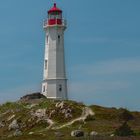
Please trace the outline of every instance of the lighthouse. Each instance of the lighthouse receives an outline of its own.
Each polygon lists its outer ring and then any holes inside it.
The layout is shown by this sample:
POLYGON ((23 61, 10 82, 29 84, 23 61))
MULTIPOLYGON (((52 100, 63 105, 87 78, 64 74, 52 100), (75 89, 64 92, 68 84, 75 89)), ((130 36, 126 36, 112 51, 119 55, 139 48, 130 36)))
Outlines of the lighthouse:
POLYGON ((62 14, 62 10, 57 7, 55 2, 54 5, 48 12, 48 17, 46 21, 44 22, 43 27, 45 31, 45 50, 43 74, 42 90, 42 94, 46 96, 47 98, 51 99, 55 99, 66 100, 67 98, 67 82, 65 66, 64 41, 64 32, 66 28, 66 20, 63 19, 62 14))

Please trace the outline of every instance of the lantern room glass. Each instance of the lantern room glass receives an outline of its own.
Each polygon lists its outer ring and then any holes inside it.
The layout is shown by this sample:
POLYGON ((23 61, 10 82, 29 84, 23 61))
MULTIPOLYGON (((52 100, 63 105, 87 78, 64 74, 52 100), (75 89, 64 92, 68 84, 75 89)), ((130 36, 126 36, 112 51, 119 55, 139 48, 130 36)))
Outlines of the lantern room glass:
POLYGON ((48 19, 62 19, 62 13, 57 12, 53 12, 48 14, 48 19))

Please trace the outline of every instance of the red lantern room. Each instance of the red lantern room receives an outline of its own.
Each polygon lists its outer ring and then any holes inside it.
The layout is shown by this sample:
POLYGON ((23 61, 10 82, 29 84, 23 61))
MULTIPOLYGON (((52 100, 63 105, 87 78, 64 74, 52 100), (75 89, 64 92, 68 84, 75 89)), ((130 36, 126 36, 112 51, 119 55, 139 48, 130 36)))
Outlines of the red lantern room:
POLYGON ((54 5, 48 12, 48 25, 62 25, 62 10, 58 8, 57 7, 55 2, 54 5))

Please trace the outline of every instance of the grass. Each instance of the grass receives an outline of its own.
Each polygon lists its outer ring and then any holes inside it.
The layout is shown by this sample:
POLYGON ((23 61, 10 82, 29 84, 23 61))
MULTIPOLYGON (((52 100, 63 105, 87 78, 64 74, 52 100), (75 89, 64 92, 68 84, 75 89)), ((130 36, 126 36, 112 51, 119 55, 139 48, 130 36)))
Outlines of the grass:
POLYGON ((107 108, 94 105, 90 106, 93 111, 94 111, 96 115, 95 114, 96 119, 98 119, 103 120, 101 119, 106 120, 116 120, 114 119, 118 120, 118 117, 119 113, 117 109, 115 108, 107 108))
POLYGON ((0 113, 3 113, 7 111, 11 111, 16 110, 14 111, 21 109, 23 109, 25 105, 26 104, 23 104, 15 102, 8 102, 2 105, 0 105, 0 113))
MULTIPOLYGON (((71 108, 72 110, 72 118, 70 119, 65 119, 63 114, 59 113, 60 109, 55 107, 56 103, 59 102, 63 102, 61 101, 43 99, 34 106, 32 108, 28 108, 26 107, 31 105, 31 103, 20 103, 16 102, 14 103, 8 102, 2 105, 0 105, 0 121, 3 120, 7 120, 7 118, 15 114, 15 118, 12 119, 18 119, 17 120, 27 125, 26 128, 22 128, 23 134, 23 136, 19 137, 6 138, 6 140, 40 140, 44 139, 51 140, 57 140, 55 133, 56 131, 52 130, 48 130, 45 128, 49 125, 44 121, 41 121, 37 123, 35 123, 37 119, 32 117, 30 112, 32 111, 36 111, 38 109, 45 109, 49 112, 55 109, 57 111, 56 112, 52 118, 58 125, 60 125, 78 117, 82 114, 82 110, 85 105, 81 103, 79 103, 72 101, 64 101, 64 106, 67 108, 71 108), (34 132, 34 134, 30 135, 29 136, 29 132, 34 132), (31 118, 33 119, 29 122, 30 117, 31 118)), ((97 132, 101 135, 108 136, 113 133, 115 129, 119 127, 122 123, 124 118, 121 115, 124 109, 109 108, 93 105, 89 107, 95 112, 95 116, 88 116, 85 123, 83 122, 76 122, 72 125, 68 127, 63 128, 59 130, 63 135, 64 133, 64 137, 58 139, 70 140, 74 140, 76 138, 71 137, 70 134, 72 130, 76 130, 80 127, 84 132, 89 133, 92 131, 96 131, 97 132)), ((132 112, 128 111, 125 115, 127 114, 131 116, 132 115, 134 119, 128 121, 128 125, 133 129, 137 136, 140 136, 140 113, 138 112, 132 112)), ((10 132, 6 130, 8 130, 8 124, 13 120, 9 120, 11 121, 7 122, 5 127, 4 128, 0 128, 0 140, 2 140, 1 136, 7 135, 7 136, 14 132, 10 132)))
POLYGON ((114 132, 114 130, 120 126, 123 122, 127 120, 130 127, 134 130, 137 135, 139 135, 140 133, 140 113, 138 112, 131 112, 128 110, 122 108, 118 109, 114 108, 109 108, 93 105, 91 106, 90 106, 95 113, 95 120, 88 123, 87 121, 87 125, 84 127, 86 127, 90 129, 91 127, 98 132, 102 133, 103 132, 110 132, 110 133, 114 132))

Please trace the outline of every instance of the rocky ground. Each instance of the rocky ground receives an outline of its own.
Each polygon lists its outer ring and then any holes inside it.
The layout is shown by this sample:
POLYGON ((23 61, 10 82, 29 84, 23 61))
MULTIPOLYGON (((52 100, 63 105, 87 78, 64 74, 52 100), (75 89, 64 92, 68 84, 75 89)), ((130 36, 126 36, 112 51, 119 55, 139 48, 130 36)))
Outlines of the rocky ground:
POLYGON ((58 138, 66 140, 74 139, 81 136, 85 137, 92 136, 90 137, 97 136, 114 137, 114 133, 117 128, 125 121, 127 121, 129 125, 135 133, 135 138, 139 139, 140 133, 140 112, 130 112, 124 109, 108 108, 92 105, 94 106, 87 106, 82 103, 78 103, 73 101, 63 101, 49 100, 44 97, 38 93, 35 94, 29 95, 22 97, 19 101, 12 103, 9 102, 2 105, 0 105, 0 139, 13 140, 20 140, 24 139, 28 140, 39 140, 43 139, 54 140, 58 138))

